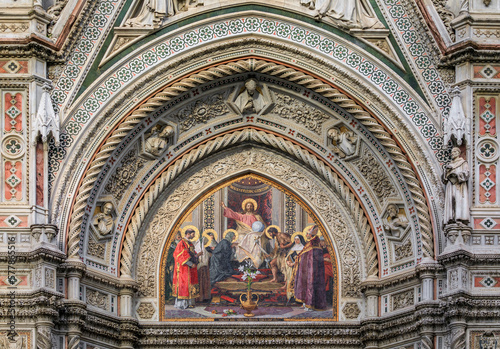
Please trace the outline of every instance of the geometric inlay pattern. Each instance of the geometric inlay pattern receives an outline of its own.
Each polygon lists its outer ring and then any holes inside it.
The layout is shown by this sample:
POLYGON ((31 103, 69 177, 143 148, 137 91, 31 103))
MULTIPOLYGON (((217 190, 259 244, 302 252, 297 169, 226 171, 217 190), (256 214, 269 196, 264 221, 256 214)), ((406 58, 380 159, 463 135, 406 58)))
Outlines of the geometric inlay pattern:
POLYGON ((486 218, 480 222, 480 225, 484 227, 484 228, 490 230, 488 229, 492 229, 498 224, 495 221, 490 218, 486 218))
POLYGON ((13 174, 6 179, 6 183, 10 185, 13 188, 17 186, 17 185, 21 183, 21 179, 20 179, 16 176, 13 174))
POLYGON ((4 221, 7 225, 11 227, 15 227, 19 225, 21 222, 21 220, 17 217, 13 215, 12 215, 8 217, 4 220, 4 221))
POLYGON ((498 282, 489 276, 488 276, 484 278, 483 278, 480 282, 483 286, 489 288, 495 286, 497 283, 498 282))
POLYGON ((495 184, 490 178, 486 178, 479 184, 487 191, 489 191, 495 184))
POLYGON ((496 69, 490 65, 486 65, 480 72, 483 76, 487 78, 491 78, 493 76, 497 73, 496 69))
POLYGON ((19 109, 12 105, 9 109, 6 110, 6 114, 11 118, 14 119, 22 112, 19 109))
POLYGON ((14 60, 12 60, 8 62, 3 66, 3 69, 9 73, 15 74, 16 73, 21 69, 21 65, 16 61, 14 60))

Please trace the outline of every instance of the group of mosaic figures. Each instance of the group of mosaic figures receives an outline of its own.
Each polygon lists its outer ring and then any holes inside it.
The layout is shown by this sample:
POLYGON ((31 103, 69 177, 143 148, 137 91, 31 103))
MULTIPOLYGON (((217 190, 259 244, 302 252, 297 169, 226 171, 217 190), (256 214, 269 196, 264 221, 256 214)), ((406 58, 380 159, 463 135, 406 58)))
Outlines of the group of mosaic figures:
MULTIPOLYGON (((367 0, 300 0, 300 4, 313 11, 317 20, 321 20, 327 18, 332 20, 341 27, 349 28, 370 29, 376 29, 385 28, 374 14, 367 0)), ((161 25, 164 20, 190 8, 196 7, 205 5, 203 0, 144 0, 141 7, 135 10, 130 18, 125 22, 125 26, 136 27, 157 27, 161 25)))
POLYGON ((220 241, 216 241, 216 232, 211 229, 204 231, 201 237, 195 227, 189 226, 177 233, 169 249, 167 260, 166 298, 175 297, 174 307, 184 309, 195 306, 195 301, 211 300, 214 287, 249 267, 258 274, 258 268, 265 266, 272 270, 272 279, 264 282, 278 283, 280 278, 284 278, 284 285, 277 290, 286 294, 289 301, 292 297, 298 302, 303 303, 303 308, 311 310, 322 310, 327 308, 327 292, 331 290, 330 281, 333 277, 333 271, 327 244, 316 225, 308 227, 305 232, 298 232, 292 236, 280 231, 277 226, 270 226, 266 228, 260 217, 255 211, 253 202, 243 202, 244 213, 237 213, 222 204, 225 217, 237 220, 238 228, 227 230, 220 241), (237 263, 239 268, 235 269, 237 263))

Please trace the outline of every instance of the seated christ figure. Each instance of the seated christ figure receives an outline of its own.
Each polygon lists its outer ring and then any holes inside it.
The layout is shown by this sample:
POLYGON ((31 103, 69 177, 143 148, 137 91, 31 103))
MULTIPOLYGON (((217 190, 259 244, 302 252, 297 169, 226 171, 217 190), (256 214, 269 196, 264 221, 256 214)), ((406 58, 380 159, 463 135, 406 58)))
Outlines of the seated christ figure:
POLYGON ((261 216, 256 213, 257 205, 256 201, 252 199, 247 199, 242 202, 243 213, 238 213, 229 208, 221 201, 221 205, 224 209, 223 213, 224 217, 234 219, 237 224, 236 230, 238 233, 236 252, 236 259, 240 262, 249 258, 257 269, 263 260, 262 251, 262 240, 264 233, 265 224, 261 216), (255 232, 251 227, 260 227, 255 232))

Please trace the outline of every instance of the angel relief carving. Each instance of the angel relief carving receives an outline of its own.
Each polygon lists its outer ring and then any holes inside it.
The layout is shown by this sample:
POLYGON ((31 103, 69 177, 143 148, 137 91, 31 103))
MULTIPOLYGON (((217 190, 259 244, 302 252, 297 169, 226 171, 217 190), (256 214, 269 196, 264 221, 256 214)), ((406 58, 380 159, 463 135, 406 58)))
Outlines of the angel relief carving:
POLYGON ((384 25, 379 20, 373 12, 367 1, 363 0, 300 0, 301 5, 305 6, 312 10, 314 10, 316 19, 321 20, 324 18, 331 20, 340 26, 350 29, 383 29, 384 25))
POLYGON ((203 0, 143 0, 141 4, 136 9, 130 18, 126 21, 125 26, 132 27, 150 27, 152 28, 160 26, 163 21, 168 17, 172 17, 180 12, 186 11, 191 7, 195 7, 204 5, 203 0))

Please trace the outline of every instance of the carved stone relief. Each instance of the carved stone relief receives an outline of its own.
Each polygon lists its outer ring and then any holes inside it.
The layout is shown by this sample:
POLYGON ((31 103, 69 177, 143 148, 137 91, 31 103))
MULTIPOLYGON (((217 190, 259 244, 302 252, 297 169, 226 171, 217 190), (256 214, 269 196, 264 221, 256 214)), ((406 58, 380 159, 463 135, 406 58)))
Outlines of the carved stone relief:
POLYGON ((361 159, 354 161, 360 172, 365 178, 372 189, 376 195, 378 199, 382 201, 390 197, 393 197, 397 195, 397 192, 395 188, 384 169, 380 165, 371 152, 364 148, 362 152, 364 154, 361 159))
POLYGON ((412 289, 392 295, 391 300, 392 298, 392 309, 393 311, 404 308, 410 306, 414 304, 414 291, 415 290, 412 289))
POLYGON ((108 310, 108 295, 103 293, 96 290, 92 290, 87 288, 86 291, 86 303, 90 305, 104 310, 108 310))
POLYGON ((209 120, 231 112, 226 104, 226 100, 225 93, 216 93, 203 98, 191 103, 190 103, 183 108, 172 117, 175 121, 179 123, 179 129, 183 132, 188 130, 198 124, 205 123, 209 120))
POLYGON ((346 319, 357 319, 358 317, 361 312, 359 308, 357 303, 353 302, 354 303, 348 303, 344 306, 343 311, 343 313, 346 319))
POLYGON ((398 239, 403 238, 408 227, 409 223, 403 209, 402 211, 398 206, 394 204, 390 204, 387 208, 386 213, 384 220, 384 230, 388 236, 398 239))
POLYGON ((142 156, 146 155, 149 159, 154 159, 161 155, 162 152, 166 149, 168 144, 174 133, 174 128, 169 125, 163 126, 157 123, 150 131, 147 135, 145 139, 143 147, 145 154, 141 154, 142 156))
POLYGON ((295 191, 309 201, 310 208, 322 218, 330 229, 338 249, 342 267, 342 296, 355 297, 360 296, 359 286, 361 279, 361 263, 356 242, 347 225, 351 220, 341 214, 336 203, 338 199, 330 193, 328 189, 317 184, 308 174, 296 170, 296 165, 283 158, 277 157, 275 153, 257 149, 244 152, 234 153, 216 161, 212 161, 204 167, 197 169, 196 173, 191 175, 178 185, 173 186, 175 190, 165 199, 148 225, 138 254, 136 274, 140 293, 146 297, 154 297, 157 279, 156 274, 156 268, 166 232, 170 230, 175 219, 190 201, 194 199, 198 193, 202 192, 224 177, 228 177, 245 169, 250 169, 259 173, 267 174, 288 185, 290 189, 295 191))
POLYGON ((105 202, 101 207, 101 212, 95 213, 92 222, 93 231, 98 239, 101 239, 109 237, 113 230, 114 226, 114 219, 112 213, 114 207, 111 202, 105 202))
POLYGON ((272 111, 272 113, 277 115, 282 118, 291 120, 296 123, 303 126, 309 130, 317 134, 321 134, 323 123, 329 119, 329 116, 318 109, 304 102, 298 100, 290 96, 275 91, 276 99, 276 105, 272 111))
POLYGON ((408 239, 407 241, 401 244, 394 244, 394 259, 396 262, 405 259, 409 258, 413 256, 413 249, 411 239, 408 239))
POLYGON ((453 41, 455 40, 455 35, 454 30, 451 26, 451 22, 455 17, 455 15, 447 5, 448 0, 432 0, 437 12, 442 20, 448 32, 448 33, 453 41))
POLYGON ((105 258, 105 251, 106 247, 105 244, 99 243, 98 243, 91 237, 89 237, 88 247, 87 252, 89 255, 103 259, 105 258))
POLYGON ((454 270, 449 271, 448 278, 449 287, 449 291, 452 291, 458 288, 459 286, 459 273, 458 269, 454 269, 454 270))
POLYGON ((357 148, 358 140, 358 136, 354 132, 350 130, 345 127, 333 127, 328 130, 328 137, 332 143, 332 151, 336 154, 341 158, 349 157, 355 154, 357 148))
POLYGON ((55 272, 53 269, 49 268, 45 268, 45 287, 53 289, 55 288, 55 272))
POLYGON ((42 287, 42 265, 38 263, 34 271, 34 287, 42 287))
POLYGON ((17 335, 13 337, 13 341, 10 341, 9 336, 8 338, 7 333, 3 333, 1 334, 0 335, 0 349, 8 349, 12 348, 19 349, 27 349, 28 345, 28 337, 25 335, 21 335, 17 334, 17 335))
POLYGON ((142 302, 139 306, 137 310, 137 313, 141 319, 151 319, 154 315, 156 311, 155 308, 151 302, 142 302))
POLYGON ((262 115, 272 110, 275 104, 274 94, 270 92, 266 84, 260 84, 254 79, 248 79, 242 87, 236 87, 229 97, 227 103, 228 107, 234 111, 235 113, 240 115, 247 114, 255 114, 262 115))
POLYGON ((314 14, 317 20, 328 19, 338 26, 349 29, 382 29, 385 27, 372 12, 368 1, 345 1, 339 2, 331 0, 320 1, 308 0, 301 0, 300 4, 314 11, 314 14))
POLYGON ((126 154, 121 161, 121 165, 117 168, 114 174, 110 176, 107 183, 105 187, 106 192, 112 194, 116 202, 120 202, 124 192, 128 189, 129 186, 132 182, 137 174, 144 166, 147 161, 145 159, 139 158, 135 149, 133 149, 126 154))
POLYGON ((132 27, 147 27, 154 28, 160 26, 161 24, 166 18, 171 17, 181 12, 187 11, 191 7, 204 6, 204 0, 176 0, 162 1, 146 0, 142 2, 142 6, 134 11, 131 18, 126 21, 125 26, 132 27))

